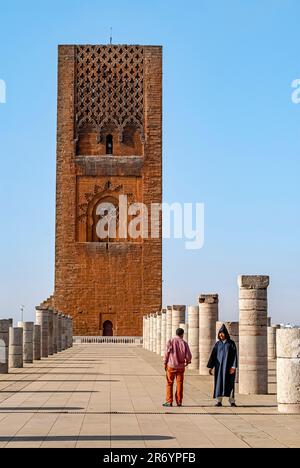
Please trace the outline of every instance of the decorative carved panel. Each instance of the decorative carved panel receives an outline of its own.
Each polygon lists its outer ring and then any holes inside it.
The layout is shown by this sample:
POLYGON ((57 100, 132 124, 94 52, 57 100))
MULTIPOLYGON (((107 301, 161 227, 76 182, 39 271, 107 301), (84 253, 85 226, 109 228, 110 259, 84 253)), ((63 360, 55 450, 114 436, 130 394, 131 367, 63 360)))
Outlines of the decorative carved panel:
POLYGON ((77 46, 76 55, 76 97, 75 101, 76 111, 76 133, 85 128, 94 128, 98 134, 98 140, 101 141, 101 134, 104 129, 114 128, 118 130, 120 143, 123 138, 123 132, 126 127, 133 127, 139 130, 143 142, 144 139, 144 48, 139 46, 118 46, 114 45, 102 46, 77 46))

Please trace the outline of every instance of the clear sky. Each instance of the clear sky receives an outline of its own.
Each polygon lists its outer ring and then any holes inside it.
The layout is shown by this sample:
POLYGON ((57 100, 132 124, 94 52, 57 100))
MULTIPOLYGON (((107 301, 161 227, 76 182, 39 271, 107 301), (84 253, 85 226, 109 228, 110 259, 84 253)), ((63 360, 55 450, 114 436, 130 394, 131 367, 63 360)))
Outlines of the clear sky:
POLYGON ((34 306, 52 293, 54 270, 56 105, 57 45, 61 43, 107 43, 112 25, 114 43, 161 44, 164 48, 164 201, 203 202, 206 208, 204 249, 188 252, 180 240, 164 242, 164 303, 195 304, 199 293, 219 292, 221 298, 220 313, 222 320, 238 318, 238 294, 236 278, 238 274, 267 274, 271 275, 270 298, 270 314, 275 322, 286 321, 300 322, 300 221, 299 214, 300 192, 299 182, 300 106, 291 103, 292 81, 300 77, 300 0, 196 0, 192 1, 162 0, 141 1, 63 0, 12 0, 0 4, 0 78, 7 84, 7 104, 0 104, 0 148, 1 160, 0 183, 1 224, 0 239, 0 317, 19 317, 19 304, 26 304, 25 319, 34 319, 34 306))

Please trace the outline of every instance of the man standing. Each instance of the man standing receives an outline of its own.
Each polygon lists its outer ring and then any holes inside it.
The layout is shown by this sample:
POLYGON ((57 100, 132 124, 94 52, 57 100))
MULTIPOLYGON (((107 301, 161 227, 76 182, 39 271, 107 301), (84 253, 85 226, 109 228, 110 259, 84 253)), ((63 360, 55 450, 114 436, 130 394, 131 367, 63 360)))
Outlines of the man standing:
POLYGON ((169 407, 173 407, 173 386, 176 378, 176 387, 175 399, 177 406, 181 407, 183 399, 183 387, 185 367, 191 363, 192 355, 188 344, 183 340, 184 334, 184 330, 180 328, 176 330, 176 337, 175 337, 168 341, 164 358, 164 364, 166 372, 167 386, 167 391, 166 402, 162 406, 169 407))
POLYGON ((216 406, 221 408, 223 397, 229 397, 229 401, 232 407, 236 407, 234 392, 236 372, 238 360, 236 345, 232 339, 231 341, 227 328, 223 324, 218 334, 219 341, 215 344, 207 366, 210 370, 210 375, 213 375, 213 369, 215 369, 214 377, 215 379, 214 396, 217 400, 216 406))

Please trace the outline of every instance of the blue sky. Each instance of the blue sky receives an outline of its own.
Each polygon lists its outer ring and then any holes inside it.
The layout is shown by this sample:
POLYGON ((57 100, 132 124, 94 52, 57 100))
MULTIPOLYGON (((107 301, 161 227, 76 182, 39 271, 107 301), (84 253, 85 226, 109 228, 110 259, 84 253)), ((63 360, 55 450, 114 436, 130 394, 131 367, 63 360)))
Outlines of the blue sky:
POLYGON ((1 160, 0 183, 1 222, 0 239, 0 317, 19 317, 19 304, 26 305, 26 319, 34 319, 34 306, 52 292, 54 267, 56 86, 57 62, 57 45, 63 43, 107 43, 112 25, 114 43, 160 44, 164 46, 164 201, 203 202, 206 208, 204 248, 198 251, 185 251, 183 240, 172 240, 164 243, 164 303, 194 304, 200 293, 218 292, 220 296, 220 315, 222 320, 238 318, 238 295, 236 278, 238 274, 267 274, 271 275, 270 298, 270 313, 275 321, 300 321, 300 287, 299 274, 300 252, 299 187, 300 105, 291 103, 292 81, 300 77, 299 30, 300 4, 298 0, 263 0, 127 1, 104 2, 99 0, 11 1, 0 5, 0 78, 7 83, 7 103, 0 105, 0 150, 1 160))

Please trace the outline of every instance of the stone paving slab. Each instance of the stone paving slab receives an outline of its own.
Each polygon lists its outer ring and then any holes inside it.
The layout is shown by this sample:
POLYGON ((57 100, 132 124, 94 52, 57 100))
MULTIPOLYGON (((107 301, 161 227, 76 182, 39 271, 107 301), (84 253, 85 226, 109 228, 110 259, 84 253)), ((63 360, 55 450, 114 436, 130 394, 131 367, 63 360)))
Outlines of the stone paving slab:
POLYGON ((87 344, 77 346, 62 353, 13 371, 8 375, 0 375, 0 447, 49 447, 156 448, 234 447, 239 448, 262 447, 300 447, 300 415, 278 415, 276 401, 276 362, 269 363, 269 395, 255 396, 237 395, 238 408, 229 407, 215 408, 212 398, 213 379, 209 376, 201 377, 194 371, 186 372, 184 407, 162 408, 165 394, 165 374, 160 357, 141 348, 116 345, 87 344))

